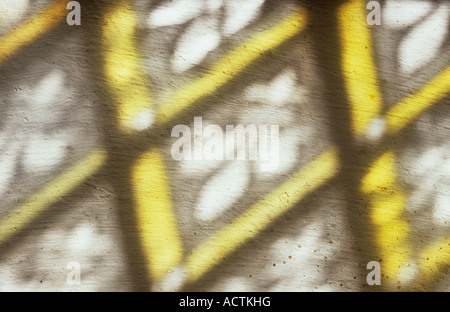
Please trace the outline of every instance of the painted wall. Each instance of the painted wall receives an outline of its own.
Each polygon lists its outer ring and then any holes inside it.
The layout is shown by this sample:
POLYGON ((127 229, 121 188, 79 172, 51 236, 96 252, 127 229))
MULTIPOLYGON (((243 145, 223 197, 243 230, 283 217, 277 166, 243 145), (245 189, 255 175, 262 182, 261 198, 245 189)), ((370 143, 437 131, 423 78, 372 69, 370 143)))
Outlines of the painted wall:
POLYGON ((449 290, 450 235, 450 147, 448 140, 450 128, 450 56, 449 41, 450 5, 447 1, 313 1, 273 0, 74 1, 0 1, 0 255, 0 291, 358 291, 449 290))

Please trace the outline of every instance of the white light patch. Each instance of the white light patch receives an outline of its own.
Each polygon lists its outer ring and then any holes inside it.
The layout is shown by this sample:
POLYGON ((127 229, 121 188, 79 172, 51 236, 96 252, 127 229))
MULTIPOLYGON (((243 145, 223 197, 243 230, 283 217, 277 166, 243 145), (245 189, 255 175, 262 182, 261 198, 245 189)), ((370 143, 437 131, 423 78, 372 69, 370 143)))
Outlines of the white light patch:
POLYGON ((0 3, 0 34, 3 34, 13 27, 19 22, 20 22, 26 13, 26 12, 29 7, 29 0, 2 0, 0 3))
POLYGON ((210 221, 222 214, 227 210, 244 194, 245 190, 248 186, 250 180, 248 165, 240 161, 230 161, 229 164, 216 175, 206 182, 199 197, 199 201, 195 210, 195 217, 203 221, 210 221))
POLYGON ((13 144, 13 146, 8 146, 8 148, 0 154, 0 195, 7 191, 9 182, 10 182, 14 174, 14 171, 16 167, 16 163, 17 157, 16 148, 13 144))
POLYGON ((57 138, 44 137, 43 135, 35 135, 30 137, 28 143, 26 144, 23 159, 23 164, 26 170, 34 172, 47 171, 62 162, 66 153, 65 148, 66 144, 65 140, 57 138))
POLYGON ((134 119, 132 123, 135 130, 140 131, 144 130, 150 127, 153 123, 155 118, 154 115, 153 111, 150 109, 146 109, 139 113, 134 119))
POLYGON ((282 174, 286 173, 294 168, 300 156, 299 153, 298 147, 303 142, 299 141, 300 133, 306 137, 311 133, 311 127, 305 127, 303 128, 295 127, 290 129, 286 129, 280 137, 278 150, 271 151, 272 146, 270 140, 270 131, 268 135, 269 139, 268 146, 268 150, 264 152, 264 151, 259 150, 257 164, 254 168, 255 172, 260 176, 269 178, 276 174, 282 174), (270 160, 274 165, 276 161, 277 166, 272 170, 264 170, 265 166, 270 168, 270 160), (275 158, 278 158, 277 162, 275 158))
POLYGON ((450 222, 450 194, 444 195, 442 194, 437 197, 435 201, 434 206, 432 217, 434 222, 444 225, 450 222))
POLYGON ((226 2, 225 6, 226 12, 226 17, 225 22, 223 26, 223 33, 227 36, 231 35, 237 32, 242 29, 246 26, 257 17, 260 11, 260 8, 264 2, 264 0, 231 0, 226 2))
POLYGON ((152 291, 157 292, 173 292, 178 291, 182 288, 185 281, 186 276, 186 272, 182 266, 177 266, 172 269, 170 269, 161 281, 155 281, 152 286, 152 291))
POLYGON ((276 106, 280 106, 287 103, 292 96, 295 88, 296 87, 295 82, 296 77, 294 71, 287 70, 276 77, 268 86, 259 84, 248 88, 246 91, 245 97, 251 100, 262 101, 276 106))
POLYGON ((419 174, 426 175, 431 171, 434 171, 441 163, 443 159, 443 156, 441 152, 438 148, 432 148, 427 151, 418 159, 416 164, 414 167, 417 171, 419 174))
POLYGON ((420 20, 424 17, 430 12, 433 7, 433 3, 429 1, 411 0, 399 0, 395 1, 387 1, 381 11, 382 13, 382 24, 394 29, 398 29, 403 28, 410 26, 420 20))
POLYGON ((232 277, 221 282, 221 286, 220 291, 223 292, 247 292, 256 291, 254 283, 246 278, 242 277, 232 277))
POLYGON ((54 105, 54 103, 60 95, 63 87, 64 74, 58 71, 53 71, 44 78, 42 80, 39 84, 37 88, 37 94, 34 101, 37 107, 54 105))
POLYGON ((223 4, 223 0, 206 0, 206 6, 209 12, 212 13, 221 8, 223 4))
POLYGON ((399 47, 399 62, 401 71, 407 74, 411 74, 424 66, 434 58, 439 56, 441 47, 447 38, 448 27, 449 23, 448 18, 450 5, 443 5, 432 14, 432 15, 412 29, 410 33, 404 38, 399 47))
POLYGON ((184 72, 193 66, 201 62, 207 55, 211 51, 218 47, 221 39, 220 35, 218 31, 217 20, 210 17, 203 18, 200 18, 194 21, 193 24, 188 27, 178 42, 175 52, 171 60, 171 65, 173 70, 178 73, 184 72))
POLYGON ((164 1, 162 5, 153 11, 150 15, 147 21, 148 26, 152 28, 160 27, 165 26, 182 24, 197 16, 202 10, 203 5, 203 1, 196 1, 175 0, 171 1, 164 1))
POLYGON ((367 130, 366 135, 367 139, 371 141, 375 141, 380 139, 382 137, 385 132, 386 128, 386 123, 384 118, 382 117, 376 117, 378 118, 373 119, 370 124, 367 130))
POLYGON ((321 272, 317 269, 316 265, 323 256, 330 256, 329 244, 324 244, 320 237, 323 235, 323 225, 318 221, 314 221, 306 227, 302 229, 301 233, 296 237, 289 238, 289 244, 286 238, 278 239, 270 248, 270 260, 266 262, 267 266, 271 268, 269 278, 272 280, 271 287, 267 290, 273 292, 281 291, 293 286, 298 288, 299 282, 302 283, 304 279, 308 281, 315 280, 317 285, 321 280, 321 272), (272 263, 278 259, 289 259, 288 256, 291 256, 292 265, 296 267, 296 270, 291 270, 287 268, 284 270, 277 266, 273 267, 272 263))
POLYGON ((403 283, 408 283, 414 280, 419 270, 417 264, 411 262, 401 266, 399 270, 399 275, 398 279, 403 283))

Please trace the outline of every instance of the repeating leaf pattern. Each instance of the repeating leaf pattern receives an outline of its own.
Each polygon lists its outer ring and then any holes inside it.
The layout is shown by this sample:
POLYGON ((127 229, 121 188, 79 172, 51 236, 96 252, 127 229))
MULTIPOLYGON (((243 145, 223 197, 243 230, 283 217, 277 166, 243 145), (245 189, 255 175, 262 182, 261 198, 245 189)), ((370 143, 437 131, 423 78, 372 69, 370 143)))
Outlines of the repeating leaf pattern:
POLYGON ((243 1, 233 0, 224 1, 220 0, 210 0, 196 1, 176 0, 178 1, 164 2, 148 16, 147 23, 150 28, 179 25, 190 22, 184 30, 177 43, 171 61, 171 68, 177 73, 185 72, 194 66, 202 62, 209 53, 218 47, 223 38, 234 34, 248 25, 257 17, 265 0, 247 0, 243 1), (224 12, 224 19, 222 22, 221 13, 222 9, 224 12))
MULTIPOLYGON (((184 199, 179 223, 198 234, 202 232, 187 250, 218 229, 216 219, 226 222, 227 215, 246 195, 265 194, 310 158, 314 156, 316 145, 331 143, 327 133, 334 130, 333 116, 314 106, 326 90, 317 91, 299 82, 301 76, 320 80, 311 69, 288 58, 276 64, 276 70, 264 72, 264 79, 245 81, 232 91, 240 101, 205 113, 204 124, 218 124, 222 129, 231 121, 235 124, 276 124, 280 126, 279 165, 275 171, 264 171, 265 160, 249 161, 212 160, 168 162, 168 174, 174 184, 183 180, 202 182, 188 187, 189 194, 173 194, 184 199)), ((308 203, 307 213, 298 209, 281 217, 278 224, 237 252, 230 264, 207 281, 212 280, 209 290, 228 291, 279 291, 305 289, 328 290, 344 289, 336 281, 352 281, 361 264, 354 260, 353 231, 349 231, 347 199, 341 198, 340 185, 334 184, 308 203), (253 263, 244 270, 234 270, 241 262, 253 263), (320 201, 329 197, 332 201, 320 201)), ((68 110, 60 109, 67 98, 61 99, 66 92, 70 73, 50 70, 34 81, 7 95, 8 99, 0 104, 0 197, 7 197, 19 174, 39 183, 43 175, 53 176, 69 155, 68 147, 81 136, 76 127, 73 135, 65 131, 68 110)), ((169 54, 161 56, 169 61, 170 71, 187 79, 198 64, 202 72, 202 62, 228 39, 256 21, 261 15, 265 0, 173 0, 154 2, 158 5, 143 13, 146 27, 162 36, 179 30, 169 54)), ((98 279, 100 267, 83 268, 84 288, 94 290, 113 284, 119 289, 127 272, 122 268, 127 259, 118 257, 120 246, 117 231, 123 224, 109 223, 110 211, 97 221, 98 202, 72 198, 63 204, 76 212, 72 214, 62 213, 59 228, 47 231, 36 240, 18 247, 19 253, 34 254, 32 264, 50 275, 56 262, 63 269, 65 259, 82 255, 86 263, 117 262, 120 273, 104 274, 98 279), (56 237, 66 237, 56 245, 51 245, 56 237), (42 247, 53 252, 43 255, 42 247)), ((449 1, 399 0, 385 0, 382 9, 382 23, 399 37, 396 54, 392 54, 402 75, 412 75, 424 69, 448 50, 450 7, 449 1)), ((449 150, 444 139, 434 146, 420 145, 420 152, 404 154, 415 155, 415 159, 398 158, 399 163, 405 162, 409 174, 399 171, 408 190, 408 212, 411 222, 422 222, 426 227, 441 226, 439 234, 448 233, 450 218, 450 199, 447 189, 450 172, 449 150)), ((1 0, 0 5, 0 35, 10 29, 26 15, 32 0, 1 0)), ((0 270, 0 280, 10 280, 21 273, 7 271, 19 262, 17 254, 3 261, 0 270)), ((184 284, 182 268, 177 267, 174 274, 168 274, 166 286, 175 290, 184 284)), ((373 142, 384 135, 385 121, 381 118, 374 120, 369 130, 373 142)), ((146 129, 153 121, 153 111, 147 109, 135 118, 139 129, 146 129)), ((2 289, 27 287, 43 289, 28 279, 18 279, 2 285, 2 289)), ((419 137, 425 141, 434 135, 424 131, 419 137)), ((416 274, 416 267, 411 263, 409 276, 416 274)), ((183 233, 186 245, 190 244, 188 233, 183 233)), ((103 204, 113 207, 117 204, 112 200, 103 204)), ((228 215, 243 213, 240 207, 228 215)), ((243 142, 237 142, 237 149, 244 149, 243 142)), ((356 289, 362 285, 353 284, 347 289, 356 289)), ((307 56, 304 63, 317 61, 307 56)), ((164 71, 157 67, 155 77, 164 71)), ((205 147, 209 138, 201 138, 205 147)), ((282 52, 270 59, 275 62, 282 52)), ((328 105, 339 105, 343 103, 324 103, 328 105)), ((286 193, 280 199, 290 199, 286 193)), ((101 181, 108 186, 111 181, 101 181)), ((426 229, 432 238, 432 230, 426 229)))

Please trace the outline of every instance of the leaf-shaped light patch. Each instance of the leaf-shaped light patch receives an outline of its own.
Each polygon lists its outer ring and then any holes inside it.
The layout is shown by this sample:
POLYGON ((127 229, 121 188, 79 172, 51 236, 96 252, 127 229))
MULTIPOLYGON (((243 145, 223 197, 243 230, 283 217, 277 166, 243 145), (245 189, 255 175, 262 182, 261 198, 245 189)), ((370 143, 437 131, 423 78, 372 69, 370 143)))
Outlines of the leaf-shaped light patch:
POLYGON ((433 221, 439 224, 446 225, 450 220, 450 196, 447 194, 440 194, 436 196, 433 207, 433 213, 432 215, 433 221))
POLYGON ((175 0, 171 1, 164 1, 162 5, 157 8, 152 12, 148 18, 147 23, 149 27, 153 28, 165 26, 176 25, 182 24, 199 15, 202 11, 203 1, 196 1, 175 0))
POLYGON ((64 106, 68 104, 63 99, 66 97, 61 94, 67 94, 64 84, 66 77, 61 71, 53 70, 44 77, 35 85, 26 88, 22 91, 17 93, 14 100, 20 103, 25 103, 25 113, 28 120, 32 123, 41 126, 60 122, 63 116, 63 111, 54 109, 57 102, 59 106, 64 106))
POLYGON ((209 12, 212 13, 217 10, 221 8, 223 5, 223 0, 206 0, 206 7, 209 12))
POLYGON ((46 136, 42 134, 36 134, 30 137, 25 148, 23 158, 23 165, 26 171, 34 172, 38 171, 43 172, 47 171, 56 166, 63 161, 66 154, 66 148, 68 145, 64 138, 60 134, 60 137, 52 136, 46 136))
POLYGON ((417 25, 402 41, 399 48, 398 62, 402 73, 411 74, 424 66, 435 57, 439 56, 439 52, 442 45, 446 40, 448 33, 448 24, 449 14, 448 14, 450 6, 447 3, 439 8, 424 21, 417 25))
POLYGON ((195 216, 202 221, 210 221, 222 214, 232 206, 244 193, 249 183, 249 172, 248 163, 241 161, 230 161, 227 165, 214 176, 205 183, 200 194, 198 203, 195 209, 195 216))
POLYGON ((213 16, 207 16, 194 20, 192 24, 188 27, 179 40, 176 47, 175 52, 171 60, 171 65, 173 70, 178 73, 184 72, 202 61, 210 51, 214 50, 219 45, 221 38, 218 29, 218 20, 213 16))
POLYGON ((228 36, 233 34, 244 28, 246 26, 258 16, 261 7, 265 0, 228 0, 225 5, 226 18, 223 27, 223 31, 224 35, 228 36))

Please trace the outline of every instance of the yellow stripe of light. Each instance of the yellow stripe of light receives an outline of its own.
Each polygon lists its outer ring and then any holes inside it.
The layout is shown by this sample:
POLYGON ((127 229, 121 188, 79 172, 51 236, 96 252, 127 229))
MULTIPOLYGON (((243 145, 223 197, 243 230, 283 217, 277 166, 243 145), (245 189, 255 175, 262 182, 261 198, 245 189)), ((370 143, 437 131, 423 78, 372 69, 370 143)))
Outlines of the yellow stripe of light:
POLYGON ((361 187, 361 191, 368 196, 370 204, 370 220, 374 226, 376 244, 381 254, 382 262, 382 270, 384 274, 385 280, 388 284, 395 283, 400 276, 400 268, 408 264, 406 263, 411 256, 411 247, 407 240, 409 233, 409 224, 403 218, 407 200, 403 190, 399 184, 395 167, 395 154, 391 152, 386 152, 380 157, 370 166, 369 171, 362 180, 361 187))
POLYGON ((450 93, 450 65, 447 68, 426 84, 417 92, 408 96, 400 101, 389 110, 386 114, 386 121, 388 132, 388 134, 394 134, 405 127, 427 109, 450 93))
POLYGON ((286 182, 272 191, 250 207, 250 208, 230 224, 224 227, 193 250, 186 260, 186 267, 187 275, 190 281, 195 281, 234 250, 258 234, 279 216, 297 204, 304 196, 313 191, 333 177, 337 173, 338 167, 338 153, 336 148, 331 148, 322 154, 302 169, 286 182))
POLYGON ((341 6, 338 13, 339 27, 342 49, 342 59, 341 63, 348 99, 350 103, 352 124, 352 131, 357 134, 361 134, 365 132, 372 120, 379 115, 382 109, 383 103, 381 92, 378 83, 377 68, 374 62, 373 48, 371 38, 370 29, 366 21, 367 11, 365 8, 365 1, 359 0, 353 0, 341 6))
POLYGON ((147 266, 151 275, 154 279, 158 279, 162 277, 175 265, 182 259, 183 252, 175 215, 173 210, 171 198, 171 193, 167 178, 167 174, 162 153, 158 148, 154 148, 142 155, 135 164, 132 174, 132 183, 134 192, 137 222, 142 248, 146 256, 147 266))
POLYGON ((0 38, 0 64, 12 57, 19 49, 35 40, 53 28, 66 17, 68 12, 66 8, 67 1, 61 0, 53 2, 42 10, 26 21, 22 23, 13 30, 4 36, 0 38))
POLYGON ((271 28, 267 30, 257 34, 228 53, 224 56, 203 76, 197 79, 178 90, 170 100, 161 104, 158 113, 157 122, 161 124, 166 122, 172 118, 178 113, 189 106, 194 102, 203 97, 211 94, 242 71, 246 67, 261 56, 265 52, 278 46, 304 29, 307 19, 307 15, 305 9, 299 9, 271 28))
POLYGON ((105 150, 97 150, 92 153, 68 169, 52 181, 39 191, 34 194, 22 204, 14 209, 0 220, 0 244, 9 239, 13 234, 22 229, 36 218, 42 212, 51 205, 55 203, 72 190, 84 180, 95 173, 104 163, 107 157, 105 150))
MULTIPOLYGON (((147 78, 142 70, 142 66, 140 62, 140 54, 137 45, 136 31, 138 24, 137 17, 133 10, 131 2, 123 0, 117 2, 105 15, 103 25, 103 35, 104 69, 107 83, 117 104, 117 109, 119 128, 124 131, 135 130, 141 127, 139 119, 142 114, 151 114, 150 109, 152 101, 147 78)), ((148 121, 148 125, 152 124, 148 121)))

